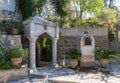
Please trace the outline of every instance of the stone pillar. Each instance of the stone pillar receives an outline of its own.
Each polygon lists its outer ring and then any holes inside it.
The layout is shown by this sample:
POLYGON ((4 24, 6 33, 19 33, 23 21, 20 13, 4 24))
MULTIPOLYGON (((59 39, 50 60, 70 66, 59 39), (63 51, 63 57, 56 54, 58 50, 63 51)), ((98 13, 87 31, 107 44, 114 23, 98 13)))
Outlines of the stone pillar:
POLYGON ((29 49, 30 55, 30 60, 29 58, 30 66, 30 73, 37 72, 36 65, 36 42, 37 38, 28 38, 30 42, 29 45, 30 43, 29 47, 30 51, 29 49))
POLYGON ((52 63, 55 67, 57 64, 57 38, 53 38, 52 41, 52 63))

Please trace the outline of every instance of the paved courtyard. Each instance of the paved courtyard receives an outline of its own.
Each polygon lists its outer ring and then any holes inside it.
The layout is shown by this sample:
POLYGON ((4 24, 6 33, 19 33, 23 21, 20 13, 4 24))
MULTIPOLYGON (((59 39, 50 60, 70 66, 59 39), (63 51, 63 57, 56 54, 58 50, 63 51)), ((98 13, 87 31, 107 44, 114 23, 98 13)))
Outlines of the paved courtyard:
MULTIPOLYGON (((103 68, 98 66, 99 67, 89 68, 82 68, 75 70, 71 69, 67 67, 61 67, 59 66, 55 68, 50 66, 38 68, 38 72, 41 74, 48 74, 48 83, 88 83, 86 82, 93 83, 120 83, 120 65, 117 63, 111 63, 107 68, 103 68)), ((28 76, 22 79, 9 82, 10 83, 44 83, 43 80, 38 79, 32 80, 29 79, 28 76)))

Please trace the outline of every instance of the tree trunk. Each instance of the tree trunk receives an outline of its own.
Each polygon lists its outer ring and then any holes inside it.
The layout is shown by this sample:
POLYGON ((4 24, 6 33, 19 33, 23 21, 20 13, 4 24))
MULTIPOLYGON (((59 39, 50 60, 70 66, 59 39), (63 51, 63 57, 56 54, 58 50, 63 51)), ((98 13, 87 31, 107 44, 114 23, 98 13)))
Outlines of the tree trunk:
POLYGON ((80 13, 80 19, 82 19, 83 11, 81 8, 80 13))

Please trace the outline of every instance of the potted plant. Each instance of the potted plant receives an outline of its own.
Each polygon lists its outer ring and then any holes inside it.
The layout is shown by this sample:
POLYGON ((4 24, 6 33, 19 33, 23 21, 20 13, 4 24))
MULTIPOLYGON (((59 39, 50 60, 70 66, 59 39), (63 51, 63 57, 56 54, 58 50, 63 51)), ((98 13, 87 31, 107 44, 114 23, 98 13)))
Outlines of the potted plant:
POLYGON ((76 67, 78 64, 78 60, 80 60, 81 56, 81 54, 79 50, 75 49, 70 49, 72 50, 69 50, 68 54, 67 52, 68 56, 67 56, 70 60, 70 64, 71 68, 76 68, 76 67))
POLYGON ((5 33, 6 34, 10 34, 15 35, 19 33, 19 29, 22 27, 22 23, 20 21, 10 20, 4 20, 0 22, 0 27, 1 31, 5 33))
POLYGON ((65 64, 66 52, 64 50, 60 50, 59 53, 60 60, 60 64, 61 66, 65 66, 65 64))
POLYGON ((27 55, 27 50, 26 50, 21 47, 15 47, 7 49, 7 53, 8 57, 10 57, 12 64, 16 66, 16 65, 21 64, 22 60, 22 56, 23 57, 27 55))
POLYGON ((100 62, 101 66, 106 67, 108 65, 109 61, 109 60, 113 60, 113 59, 117 58, 117 53, 116 55, 115 51, 106 49, 98 49, 95 51, 95 55, 100 58, 100 62))

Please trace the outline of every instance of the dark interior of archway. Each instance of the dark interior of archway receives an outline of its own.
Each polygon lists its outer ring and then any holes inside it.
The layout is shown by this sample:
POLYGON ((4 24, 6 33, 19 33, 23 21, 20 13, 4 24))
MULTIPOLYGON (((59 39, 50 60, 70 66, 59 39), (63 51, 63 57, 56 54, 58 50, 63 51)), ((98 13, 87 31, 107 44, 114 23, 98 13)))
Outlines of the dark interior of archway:
POLYGON ((52 40, 49 38, 44 36, 40 36, 36 43, 36 66, 38 67, 48 65, 48 62, 49 64, 52 60, 52 40))

